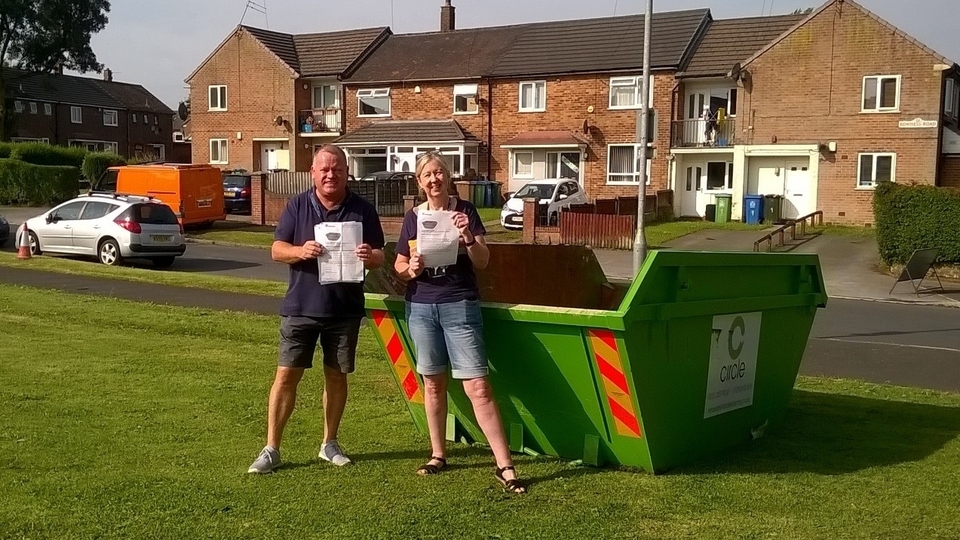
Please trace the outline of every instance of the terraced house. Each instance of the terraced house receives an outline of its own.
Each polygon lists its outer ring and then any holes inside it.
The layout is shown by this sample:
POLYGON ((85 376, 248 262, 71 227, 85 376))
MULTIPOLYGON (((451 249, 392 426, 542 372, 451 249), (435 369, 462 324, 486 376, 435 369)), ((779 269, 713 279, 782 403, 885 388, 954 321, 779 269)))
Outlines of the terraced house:
POLYGON ((648 190, 673 189, 675 215, 702 218, 719 193, 733 196, 732 218, 741 220, 744 195, 781 195, 785 217, 796 218, 821 209, 827 222, 872 224, 872 188, 882 180, 960 186, 960 78, 958 66, 850 0, 830 0, 809 14, 715 20, 708 9, 656 13, 651 23, 653 83, 649 97, 641 93, 643 17, 629 16, 457 29, 454 8, 448 0, 440 9, 440 31, 397 35, 384 28, 321 34, 289 35, 241 26, 189 77, 194 103, 193 124, 195 160, 258 170, 281 169, 308 170, 309 155, 320 141, 335 141, 346 149, 353 174, 412 170, 417 155, 427 150, 441 150, 456 176, 487 176, 512 191, 533 178, 575 178, 590 199, 635 195, 638 190, 638 114, 644 97, 651 105, 648 190))
POLYGON ((173 142, 173 111, 141 85, 114 81, 111 70, 105 68, 102 79, 76 76, 33 72, 3 67, 7 92, 8 128, 12 141, 44 142, 57 145, 81 147, 91 151, 111 151, 129 158, 165 160, 173 142))

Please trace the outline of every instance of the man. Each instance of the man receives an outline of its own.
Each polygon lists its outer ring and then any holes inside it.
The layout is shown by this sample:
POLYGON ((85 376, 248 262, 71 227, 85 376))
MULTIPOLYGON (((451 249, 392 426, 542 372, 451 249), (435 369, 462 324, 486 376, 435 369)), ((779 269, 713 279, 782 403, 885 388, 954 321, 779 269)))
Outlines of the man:
POLYGON ((311 368, 318 341, 322 350, 325 384, 323 396, 324 431, 319 458, 340 466, 351 463, 337 442, 337 433, 347 398, 347 374, 354 371, 357 340, 364 311, 363 285, 359 283, 320 284, 317 257, 323 253, 323 247, 314 240, 314 225, 323 222, 362 222, 363 242, 355 251, 368 270, 378 268, 384 261, 384 236, 375 207, 347 189, 348 167, 344 151, 329 143, 321 147, 314 156, 311 171, 314 187, 290 200, 277 226, 271 252, 273 260, 290 265, 289 286, 281 308, 279 360, 275 380, 270 392, 268 410, 267 445, 248 469, 248 473, 269 473, 281 465, 280 448, 283 431, 295 405, 297 387, 306 369, 311 368))

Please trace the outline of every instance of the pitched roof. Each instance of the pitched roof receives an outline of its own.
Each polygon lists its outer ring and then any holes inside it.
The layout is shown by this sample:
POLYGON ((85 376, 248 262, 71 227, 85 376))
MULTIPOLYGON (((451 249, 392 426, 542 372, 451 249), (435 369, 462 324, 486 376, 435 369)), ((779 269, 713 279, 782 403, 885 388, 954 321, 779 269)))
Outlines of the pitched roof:
MULTIPOLYGON (((566 73, 615 71, 642 67, 643 16, 632 15, 581 20, 541 22, 520 25, 463 29, 454 31, 391 35, 348 80, 352 83, 415 81, 519 76, 566 73)), ((656 13, 652 21, 653 28, 651 60, 653 68, 677 68, 684 64, 691 45, 703 31, 709 21, 709 9, 656 13)))
POLYGON ((902 38, 912 43, 944 64, 956 67, 956 63, 935 51, 929 47, 852 0, 827 0, 826 2, 807 16, 801 21, 789 29, 744 61, 743 66, 750 64, 760 56, 781 42, 795 31, 830 7, 839 4, 838 9, 841 9, 844 4, 860 11, 902 38))
POLYGON ((127 109, 154 112, 165 114, 173 114, 174 111, 171 109, 141 85, 135 84, 111 81, 105 81, 93 79, 92 82, 98 86, 122 104, 127 109))
POLYGON ((337 140, 336 144, 345 146, 356 145, 364 145, 376 143, 388 143, 392 144, 409 143, 473 142, 480 141, 476 137, 462 127, 454 120, 389 120, 371 123, 350 132, 337 140))
POLYGON ((374 46, 389 35, 390 31, 388 27, 379 27, 336 32, 293 35, 300 64, 299 73, 303 76, 338 75, 348 72, 374 46))
POLYGON ((172 114, 171 110, 152 94, 140 85, 116 82, 108 82, 88 77, 32 72, 4 67, 4 76, 9 96, 22 99, 32 99, 36 101, 100 107, 112 109, 146 110, 159 113, 172 114))
POLYGON ((387 27, 381 27, 319 33, 299 34, 288 34, 247 26, 241 26, 293 70, 302 76, 340 75, 346 72, 374 46, 391 32, 387 27))
MULTIPOLYGON (((644 32, 644 15, 625 16, 528 24, 493 72, 492 76, 504 76, 613 71, 642 67, 644 32)), ((650 59, 652 69, 680 68, 685 62, 691 46, 705 29, 710 17, 708 8, 692 10, 655 13, 651 22, 652 27, 650 59)))
POLYGON ((804 19, 806 15, 783 15, 775 16, 757 17, 717 20, 710 25, 704 37, 697 47, 686 69, 678 75, 685 77, 725 76, 736 63, 744 60, 804 19))
POLYGON ((448 32, 437 32, 413 34, 391 35, 350 77, 349 82, 390 82, 424 80, 465 79, 482 77, 491 73, 500 59, 523 30, 522 26, 509 26, 459 30, 448 32))

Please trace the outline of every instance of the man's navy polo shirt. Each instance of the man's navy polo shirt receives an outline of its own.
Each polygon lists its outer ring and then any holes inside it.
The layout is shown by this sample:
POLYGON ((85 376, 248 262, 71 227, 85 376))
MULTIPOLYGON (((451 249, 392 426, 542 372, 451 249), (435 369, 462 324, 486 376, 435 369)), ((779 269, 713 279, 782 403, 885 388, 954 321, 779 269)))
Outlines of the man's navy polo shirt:
MULTIPOLYGON (((291 199, 286 206, 275 232, 275 239, 298 246, 315 239, 314 226, 322 222, 362 222, 363 242, 375 249, 382 249, 384 245, 384 234, 374 206, 356 194, 348 192, 346 199, 337 207, 327 210, 319 201, 313 188, 291 199)), ((283 316, 332 317, 364 317, 363 283, 338 283, 323 285, 319 284, 319 271, 317 258, 290 264, 289 286, 279 313, 283 316)))

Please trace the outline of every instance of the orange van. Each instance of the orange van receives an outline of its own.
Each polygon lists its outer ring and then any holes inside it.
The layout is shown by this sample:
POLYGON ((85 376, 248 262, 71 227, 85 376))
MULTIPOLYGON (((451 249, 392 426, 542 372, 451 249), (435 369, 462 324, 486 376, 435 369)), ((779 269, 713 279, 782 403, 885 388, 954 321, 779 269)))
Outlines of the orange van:
POLYGON ((219 220, 225 219, 224 196, 220 169, 209 165, 169 164, 157 164, 110 167, 101 177, 92 191, 148 196, 158 199, 172 208, 183 226, 208 226, 219 220))

